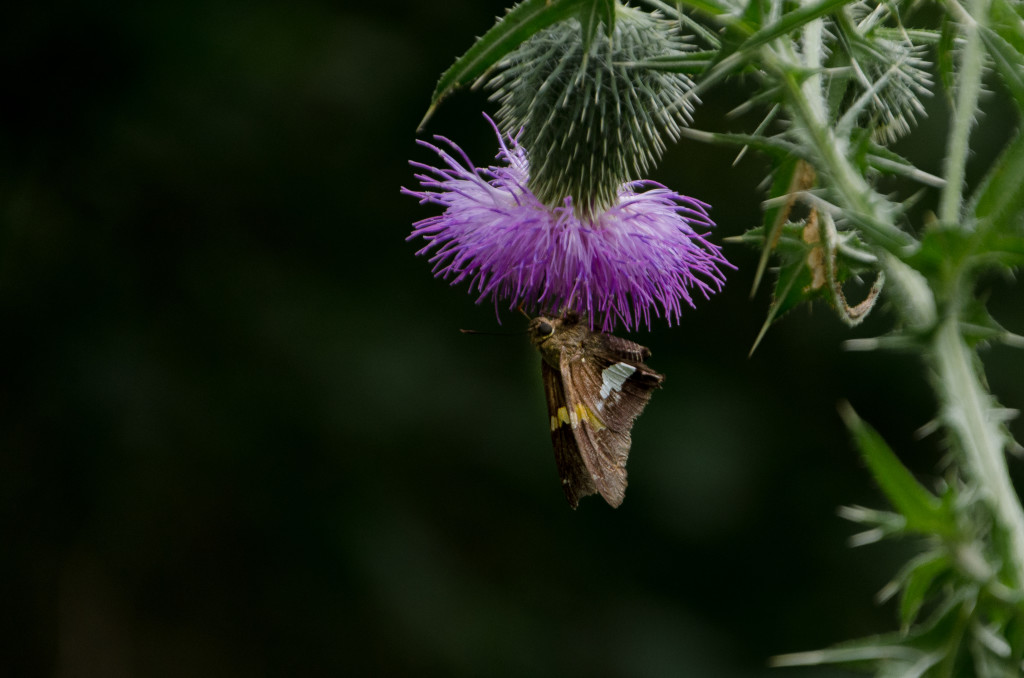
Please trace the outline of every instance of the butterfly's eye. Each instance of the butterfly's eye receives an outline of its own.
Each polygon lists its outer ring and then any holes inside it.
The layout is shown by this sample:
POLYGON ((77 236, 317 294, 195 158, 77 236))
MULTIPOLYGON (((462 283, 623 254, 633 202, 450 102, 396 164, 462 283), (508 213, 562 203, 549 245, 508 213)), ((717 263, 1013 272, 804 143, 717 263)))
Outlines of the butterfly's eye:
POLYGON ((554 329, 552 325, 546 322, 540 322, 537 327, 537 332, 539 336, 546 337, 551 335, 554 333, 554 329))

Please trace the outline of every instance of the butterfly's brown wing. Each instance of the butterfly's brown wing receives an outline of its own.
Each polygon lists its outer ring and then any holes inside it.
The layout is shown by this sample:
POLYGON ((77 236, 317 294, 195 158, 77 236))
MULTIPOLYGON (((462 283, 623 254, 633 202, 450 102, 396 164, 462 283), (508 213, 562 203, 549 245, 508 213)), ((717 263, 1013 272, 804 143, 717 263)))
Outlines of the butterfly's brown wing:
POLYGON ((618 507, 623 500, 626 486, 626 464, 631 444, 631 428, 651 397, 653 389, 660 386, 664 377, 642 363, 650 353, 646 348, 627 340, 607 334, 594 332, 585 339, 582 352, 563 351, 560 368, 569 421, 582 460, 596 489, 612 507, 618 507))
POLYGON ((549 413, 552 440, 557 467, 562 483, 563 490, 570 505, 575 509, 580 498, 597 492, 588 469, 581 456, 574 433, 571 427, 561 373, 542 360, 542 372, 549 413))

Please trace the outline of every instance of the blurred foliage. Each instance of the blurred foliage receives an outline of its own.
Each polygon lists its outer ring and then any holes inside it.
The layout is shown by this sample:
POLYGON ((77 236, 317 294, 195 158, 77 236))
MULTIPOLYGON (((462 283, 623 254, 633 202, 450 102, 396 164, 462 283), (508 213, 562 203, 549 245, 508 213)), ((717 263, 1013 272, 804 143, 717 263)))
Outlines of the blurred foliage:
MULTIPOLYGON (((433 278, 404 236, 426 211, 397 193, 411 178, 414 134, 439 73, 503 12, 503 2, 404 3, 400 6, 216 1, 167 5, 28 3, 11 10, 0 43, 8 77, 0 127, 0 301, 7 347, 0 387, 0 530, 4 538, 0 673, 13 676, 534 675, 763 676, 766 656, 888 629, 895 610, 868 602, 905 556, 898 544, 848 551, 837 505, 881 503, 835 411, 845 397, 914 468, 932 470, 942 452, 940 441, 910 437, 935 411, 918 366, 904 356, 842 353, 841 339, 884 332, 885 310, 851 333, 830 315, 791 311, 747 360, 767 300, 746 298, 758 261, 740 246, 727 253, 739 266, 725 292, 689 315, 682 326, 639 336, 668 380, 635 430, 627 501, 617 512, 594 500, 572 513, 562 498, 549 444, 537 358, 523 338, 463 337, 458 327, 492 328, 495 312, 433 278)), ((732 168, 730 151, 683 142, 670 150, 655 178, 713 204, 718 238, 737 235, 760 223, 757 160, 732 168)), ((446 100, 425 131, 455 136, 477 161, 495 154, 482 94, 446 100)), ((1005 141, 1007 108, 993 98, 967 179, 973 181, 1005 141)), ((994 317, 1012 332, 1024 331, 1023 310, 1002 279, 986 280, 994 317)), ((1024 390, 1001 347, 991 354, 990 382, 1005 404, 1021 406, 1024 390)), ((746 97, 707 96, 696 126, 728 132, 725 113, 746 97)), ((927 159, 935 149, 902 140, 901 155, 927 159)), ((523 329, 516 313, 501 314, 507 330, 523 329)), ((944 124, 938 105, 924 126, 944 124)))

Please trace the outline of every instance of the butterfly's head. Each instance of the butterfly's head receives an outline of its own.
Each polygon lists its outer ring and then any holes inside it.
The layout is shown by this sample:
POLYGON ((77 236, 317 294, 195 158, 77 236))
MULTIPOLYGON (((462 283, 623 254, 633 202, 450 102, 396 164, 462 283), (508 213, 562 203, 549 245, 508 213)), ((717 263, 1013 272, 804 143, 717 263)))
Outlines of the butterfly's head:
POLYGON ((581 316, 572 312, 568 312, 560 317, 538 316, 531 319, 527 330, 533 345, 543 353, 547 350, 556 355, 563 345, 581 342, 584 337, 588 332, 581 316))
POLYGON ((535 346, 540 347, 544 342, 553 337, 562 323, 561 319, 542 316, 538 316, 531 319, 527 330, 531 341, 535 346))

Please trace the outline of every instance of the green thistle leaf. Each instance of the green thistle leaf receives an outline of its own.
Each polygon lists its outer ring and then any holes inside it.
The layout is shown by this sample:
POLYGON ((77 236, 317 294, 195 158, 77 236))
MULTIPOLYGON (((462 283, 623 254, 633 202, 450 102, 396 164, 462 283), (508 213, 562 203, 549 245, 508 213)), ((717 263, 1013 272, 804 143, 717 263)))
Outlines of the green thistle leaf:
POLYGON ((915 622, 924 604, 945 576, 951 572, 953 564, 946 550, 933 550, 918 555, 908 562, 896 579, 902 589, 899 605, 900 623, 905 631, 915 622))
POLYGON ((848 403, 843 402, 840 407, 840 414, 877 482, 892 504, 907 519, 906 530, 927 535, 939 535, 949 538, 955 534, 956 523, 950 506, 924 488, 901 462, 877 431, 862 420, 848 403))
POLYGON ((979 29, 979 34, 1002 79, 1002 81, 1013 98, 1019 110, 1024 110, 1024 55, 1020 52, 1000 34, 988 27, 982 26, 979 29))
POLYGON ((990 25, 981 32, 981 36, 1007 88, 1010 92, 1020 110, 1024 110, 1024 19, 1021 15, 1020 3, 1011 3, 1006 0, 994 0, 992 4, 990 25))
POLYGON ((822 650, 774 657, 771 661, 772 666, 803 666, 827 664, 838 664, 874 668, 877 676, 889 678, 946 678, 974 674, 964 672, 957 662, 960 647, 970 616, 976 605, 976 590, 960 589, 949 596, 924 624, 907 633, 879 635, 844 643, 822 650))
POLYGON ((741 45, 738 51, 749 52, 773 40, 797 30, 812 21, 832 13, 844 5, 849 4, 850 0, 821 0, 817 2, 802 6, 798 9, 785 14, 778 20, 758 30, 741 45))
POLYGON ((759 26, 763 24, 763 4, 761 0, 748 0, 741 16, 741 21, 748 26, 759 26))
POLYGON ((997 231, 1021 233, 1024 208, 1024 135, 1019 129, 1017 134, 1000 156, 993 164, 981 185, 977 190, 968 206, 969 210, 983 227, 987 225, 997 231))
MULTIPOLYGON (((732 15, 734 8, 729 2, 721 2, 714 0, 678 0, 675 4, 682 8, 688 8, 710 17, 719 17, 732 15)), ((662 3, 651 3, 660 5, 662 3)))
POLYGON ((772 324, 779 318, 799 304, 825 295, 827 286, 821 275, 824 266, 812 266, 813 251, 824 252, 819 243, 805 241, 806 226, 801 223, 784 223, 778 233, 773 233, 773 229, 762 226, 747 232, 741 241, 760 244, 763 252, 775 251, 781 260, 771 303, 767 316, 750 350, 750 355, 754 352, 772 324))
POLYGON ((1013 340, 1013 335, 994 318, 988 310, 983 300, 973 299, 966 303, 961 315, 961 332, 966 342, 973 347, 996 341, 1013 340))
POLYGON ((601 25, 605 25, 605 34, 610 38, 614 30, 616 0, 595 0, 584 5, 577 16, 581 24, 583 37, 584 53, 588 53, 601 25))
MULTIPOLYGON (((774 170, 772 185, 769 192, 769 199, 780 198, 808 188, 813 184, 813 171, 808 164, 794 156, 789 156, 774 170)), ((782 204, 775 205, 766 209, 764 213, 763 227, 767 236, 755 274, 751 292, 752 296, 756 292, 765 271, 771 254, 774 250, 793 205, 790 200, 782 204)))
POLYGON ((718 53, 717 49, 707 51, 693 52, 669 56, 658 56, 645 60, 637 65, 653 70, 689 74, 698 74, 704 72, 713 62, 718 53))
POLYGON ((444 98, 458 88, 471 84, 502 58, 517 47, 524 41, 539 31, 576 13, 587 0, 526 0, 511 9, 498 23, 476 41, 470 49, 442 74, 432 95, 430 106, 418 128, 423 127, 444 98))

